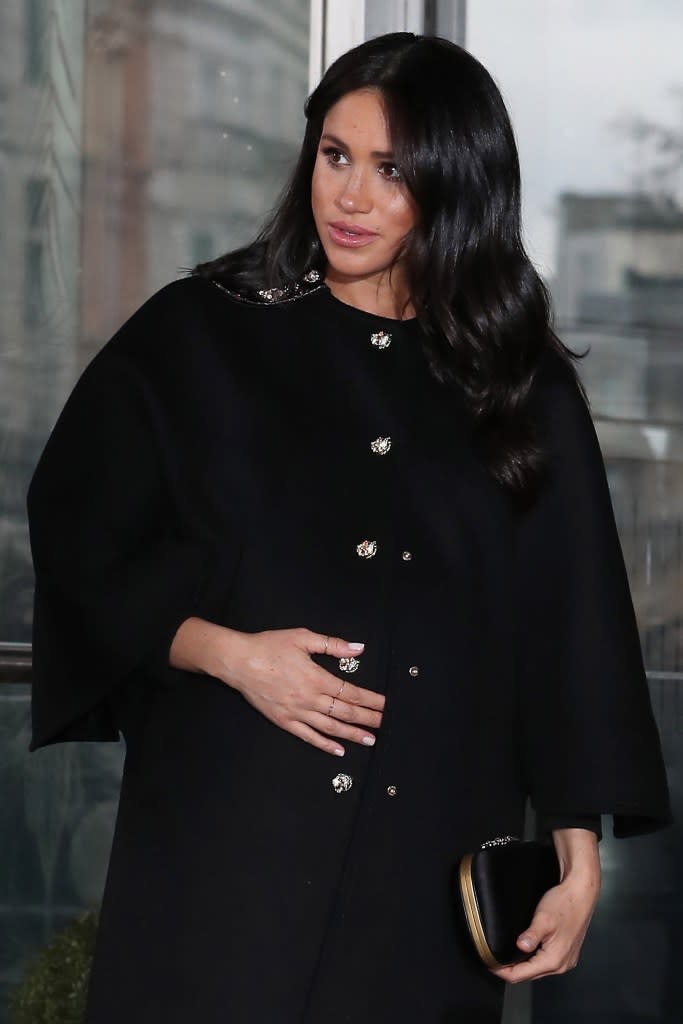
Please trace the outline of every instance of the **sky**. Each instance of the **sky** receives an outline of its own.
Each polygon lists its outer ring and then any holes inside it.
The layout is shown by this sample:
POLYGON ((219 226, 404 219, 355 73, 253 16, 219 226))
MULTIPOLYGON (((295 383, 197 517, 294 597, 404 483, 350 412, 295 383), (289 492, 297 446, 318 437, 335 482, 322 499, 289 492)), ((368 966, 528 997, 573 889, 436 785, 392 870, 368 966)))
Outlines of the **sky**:
MULTIPOLYGON (((639 169, 648 169, 648 151, 614 130, 612 123, 634 115, 676 126, 683 132, 683 0, 468 0, 466 48, 485 65, 501 89, 515 128, 522 168, 525 238, 530 255, 543 274, 551 278, 555 269, 557 195, 566 190, 591 193, 631 191, 639 169)), ((683 173, 671 187, 683 202, 683 173)))

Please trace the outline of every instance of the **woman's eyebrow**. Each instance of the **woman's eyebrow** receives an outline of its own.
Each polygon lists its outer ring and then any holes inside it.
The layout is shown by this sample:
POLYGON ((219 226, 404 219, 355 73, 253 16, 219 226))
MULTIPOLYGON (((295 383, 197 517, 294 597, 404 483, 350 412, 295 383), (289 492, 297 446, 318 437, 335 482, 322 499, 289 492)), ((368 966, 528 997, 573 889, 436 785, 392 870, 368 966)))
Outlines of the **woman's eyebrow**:
MULTIPOLYGON (((329 133, 324 133, 321 137, 321 141, 328 141, 342 149, 350 152, 350 147, 338 137, 329 133)), ((393 159, 394 155, 392 151, 373 151, 371 154, 372 157, 380 159, 393 159)))

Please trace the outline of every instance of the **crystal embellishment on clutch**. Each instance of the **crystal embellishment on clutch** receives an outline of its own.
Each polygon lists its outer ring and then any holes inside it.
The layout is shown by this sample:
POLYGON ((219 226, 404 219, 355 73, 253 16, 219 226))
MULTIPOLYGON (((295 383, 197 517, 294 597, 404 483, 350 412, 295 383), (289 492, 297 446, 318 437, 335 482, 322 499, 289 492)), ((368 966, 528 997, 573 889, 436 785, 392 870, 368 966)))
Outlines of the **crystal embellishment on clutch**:
POLYGON ((352 778, 350 775, 343 773, 338 773, 332 780, 332 785, 336 793, 341 793, 346 792, 351 789, 353 782, 352 778))
POLYGON ((518 842, 520 841, 518 837, 509 835, 505 835, 486 841, 481 844, 481 850, 486 849, 509 845, 511 843, 518 842))
POLYGON ((364 540, 357 545, 356 550, 358 555, 363 558, 370 558, 374 557, 377 551, 377 542, 373 540, 364 540))
POLYGON ((385 349, 389 347, 391 343, 392 337, 390 333, 381 330, 381 331, 372 334, 370 339, 373 346, 379 349, 385 349))
POLYGON ((379 437, 372 441, 370 446, 373 453, 381 455, 387 454, 390 450, 392 441, 390 437, 379 437))
POLYGON ((352 656, 348 658, 342 657, 339 661, 339 669, 344 672, 353 673, 357 670, 360 664, 359 660, 352 656))

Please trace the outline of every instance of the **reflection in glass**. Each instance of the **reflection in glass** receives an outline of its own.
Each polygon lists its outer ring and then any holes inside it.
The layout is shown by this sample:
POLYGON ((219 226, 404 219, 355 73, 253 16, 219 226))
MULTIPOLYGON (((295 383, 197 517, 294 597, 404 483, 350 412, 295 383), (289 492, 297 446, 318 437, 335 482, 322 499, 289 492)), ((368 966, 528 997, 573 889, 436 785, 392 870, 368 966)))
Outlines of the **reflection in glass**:
MULTIPOLYGON (((0 5, 0 252, 0 568, 0 641, 30 641, 32 582, 24 504, 26 488, 41 448, 81 368, 134 309, 182 270, 252 238, 299 149, 308 72, 308 0, 244 3, 239 0, 148 0, 4 0, 0 5)), ((5 1024, 7 988, 18 982, 25 959, 80 910, 99 903, 111 841, 124 744, 63 744, 29 755, 29 694, 25 688, 1 684, 0 701, 0 1024, 5 1024)))
POLYGON ((35 461, 79 371, 130 313, 153 292, 184 269, 250 239, 267 211, 299 148, 308 75, 308 0, 280 0, 279 4, 157 0, 139 5, 120 0, 5 0, 0 7, 0 87, 4 117, 0 143, 0 221, 2 225, 0 283, 4 299, 0 312, 0 640, 30 640, 31 577, 24 509, 24 493, 35 461))
POLYGON ((60 744, 30 755, 27 749, 30 736, 29 706, 30 696, 28 685, 0 685, 0 836, 0 1022, 5 1022, 8 992, 20 981, 23 966, 55 933, 87 907, 99 905, 113 832, 124 750, 123 744, 60 744))
POLYGON ((506 1021, 522 1024, 676 1022, 683 1020, 683 873, 683 763, 683 307, 683 71, 680 60, 683 6, 670 0, 603 0, 598 4, 580 0, 521 0, 513 5, 481 0, 467 5, 467 45, 499 81, 515 124, 522 166, 526 240, 531 254, 553 291, 558 335, 575 351, 591 351, 579 365, 592 404, 640 628, 643 653, 669 773, 677 825, 666 832, 628 841, 603 840, 604 890, 576 974, 538 981, 530 994, 514 991, 506 1021))

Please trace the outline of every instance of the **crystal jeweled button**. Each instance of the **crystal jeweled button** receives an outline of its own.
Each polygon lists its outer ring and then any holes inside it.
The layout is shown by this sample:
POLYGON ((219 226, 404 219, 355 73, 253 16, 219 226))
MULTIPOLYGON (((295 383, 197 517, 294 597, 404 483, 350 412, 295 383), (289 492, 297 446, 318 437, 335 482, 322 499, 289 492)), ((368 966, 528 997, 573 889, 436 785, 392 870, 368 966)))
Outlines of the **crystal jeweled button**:
POLYGON ((341 793, 346 792, 352 788, 353 780, 351 776, 345 773, 338 773, 332 780, 332 785, 336 793, 341 793))
POLYGON ((414 665, 409 667, 409 675, 412 677, 417 677, 419 673, 419 667, 414 665))
POLYGON ((390 451, 392 442, 390 437, 384 437, 380 436, 371 442, 370 447, 372 452, 376 454, 383 455, 387 454, 390 451))
POLYGON ((343 656, 339 661, 339 669, 344 672, 351 673, 356 672, 360 664, 359 660, 352 656, 347 658, 343 656))
POLYGON ((389 796, 393 796, 397 795, 397 787, 394 785, 389 785, 387 788, 387 793, 389 796))
POLYGON ((357 555, 363 558, 370 558, 374 557, 377 551, 377 542, 373 540, 364 540, 356 546, 357 555))
POLYGON ((372 334, 370 339, 373 346, 379 349, 385 349, 390 346, 392 339, 392 335, 389 333, 382 330, 372 334))
POLYGON ((412 554, 410 551, 406 550, 402 552, 402 557, 403 561, 408 561, 412 560, 412 554))

